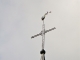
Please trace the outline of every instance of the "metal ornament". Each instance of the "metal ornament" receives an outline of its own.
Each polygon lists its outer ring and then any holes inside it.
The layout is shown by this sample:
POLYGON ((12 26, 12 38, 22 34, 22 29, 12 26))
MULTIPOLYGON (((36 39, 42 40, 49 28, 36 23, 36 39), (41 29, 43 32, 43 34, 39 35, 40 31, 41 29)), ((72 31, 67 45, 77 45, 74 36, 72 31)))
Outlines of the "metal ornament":
POLYGON ((45 55, 46 51, 44 49, 45 37, 45 33, 46 33, 55 29, 57 29, 55 27, 48 30, 45 30, 45 26, 44 21, 45 18, 48 13, 52 13, 50 12, 52 11, 45 13, 43 17, 42 15, 42 18, 41 18, 43 22, 42 29, 42 31, 40 33, 33 36, 30 38, 34 38, 40 35, 42 36, 42 50, 40 51, 41 57, 41 59, 39 60, 45 60, 45 55))

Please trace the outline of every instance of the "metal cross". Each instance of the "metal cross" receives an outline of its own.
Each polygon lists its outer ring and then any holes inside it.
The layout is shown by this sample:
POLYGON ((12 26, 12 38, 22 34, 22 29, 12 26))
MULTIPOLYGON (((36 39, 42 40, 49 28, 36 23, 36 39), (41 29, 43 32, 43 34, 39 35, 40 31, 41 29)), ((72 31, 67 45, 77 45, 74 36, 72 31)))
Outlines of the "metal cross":
POLYGON ((30 38, 34 38, 40 35, 42 36, 42 50, 40 52, 41 56, 41 60, 45 60, 45 52, 44 48, 45 38, 45 33, 46 33, 55 29, 57 29, 55 27, 48 30, 45 30, 45 26, 44 21, 45 17, 48 13, 52 13, 50 12, 52 11, 45 13, 43 17, 42 15, 42 18, 41 18, 43 22, 42 29, 42 31, 40 33, 33 36, 30 38))

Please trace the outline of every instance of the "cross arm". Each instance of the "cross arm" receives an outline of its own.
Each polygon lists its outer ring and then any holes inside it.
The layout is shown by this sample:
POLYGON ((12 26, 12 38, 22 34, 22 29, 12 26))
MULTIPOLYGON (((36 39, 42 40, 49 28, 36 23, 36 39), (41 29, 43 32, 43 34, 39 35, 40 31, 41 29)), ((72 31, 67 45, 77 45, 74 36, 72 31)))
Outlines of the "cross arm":
MULTIPOLYGON (((40 35, 42 35, 42 30, 40 33, 33 36, 30 38, 34 38, 40 35)), ((45 33, 46 33, 55 29, 57 29, 55 27, 50 29, 45 31, 45 33)))
POLYGON ((42 34, 43 33, 38 33, 40 34, 37 34, 31 37, 32 38, 36 37, 42 34))
POLYGON ((55 29, 57 28, 54 28, 56 27, 52 28, 48 30, 45 31, 45 33, 46 33, 55 29))

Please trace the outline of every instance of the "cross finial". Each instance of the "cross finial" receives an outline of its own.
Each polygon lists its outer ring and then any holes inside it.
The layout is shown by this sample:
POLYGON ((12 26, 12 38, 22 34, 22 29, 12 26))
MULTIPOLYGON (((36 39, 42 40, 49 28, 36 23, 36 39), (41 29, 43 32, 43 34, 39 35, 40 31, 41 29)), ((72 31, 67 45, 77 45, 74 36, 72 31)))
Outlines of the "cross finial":
POLYGON ((44 20, 46 15, 49 13, 51 13, 51 10, 50 12, 46 11, 48 12, 44 14, 44 17, 43 15, 41 19, 44 20))

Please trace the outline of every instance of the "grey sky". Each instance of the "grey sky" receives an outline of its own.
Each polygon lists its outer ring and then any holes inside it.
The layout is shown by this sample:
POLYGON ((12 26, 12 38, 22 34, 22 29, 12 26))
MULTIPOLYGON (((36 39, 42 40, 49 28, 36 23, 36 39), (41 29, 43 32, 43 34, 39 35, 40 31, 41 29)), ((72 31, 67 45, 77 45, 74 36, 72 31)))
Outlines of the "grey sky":
POLYGON ((48 11, 52 11, 52 13, 46 16, 45 22, 46 28, 47 29, 49 29, 53 27, 57 27, 56 28, 55 30, 50 32, 46 34, 45 48, 46 52, 46 60, 80 60, 80 43, 79 39, 80 40, 80 22, 80 0, 33 0, 35 1, 31 0, 0 0, 0 60, 40 60, 41 54, 40 56, 41 45, 42 39, 41 41, 41 36, 37 37, 33 39, 31 39, 31 36, 41 32, 42 28, 42 24, 41 17, 48 11))

